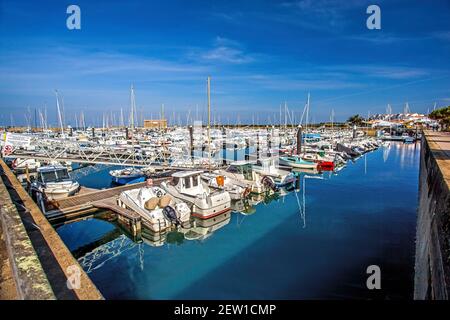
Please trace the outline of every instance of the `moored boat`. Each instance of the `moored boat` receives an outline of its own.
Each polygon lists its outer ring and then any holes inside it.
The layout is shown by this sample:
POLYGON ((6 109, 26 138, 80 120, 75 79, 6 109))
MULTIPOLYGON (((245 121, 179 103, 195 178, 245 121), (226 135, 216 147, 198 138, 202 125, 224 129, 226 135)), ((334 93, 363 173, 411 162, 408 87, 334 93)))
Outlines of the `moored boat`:
POLYGON ((287 156, 283 157, 280 157, 280 164, 288 166, 294 168, 306 169, 310 169, 313 170, 317 168, 317 163, 309 161, 304 160, 300 157, 296 156, 287 156))
POLYGON ((139 214, 150 229, 155 232, 160 232, 165 230, 173 225, 178 225, 185 226, 189 223, 191 211, 186 203, 175 198, 167 194, 162 188, 155 186, 147 186, 145 187, 123 191, 118 198, 118 204, 122 207, 130 209, 139 214))
POLYGON ((201 171, 180 171, 172 174, 172 181, 161 183, 161 187, 169 194, 187 203, 191 208, 193 216, 203 219, 207 219, 226 212, 230 210, 231 200, 229 193, 224 190, 212 190, 203 184, 200 177, 201 171))
POLYGON ((112 178, 113 182, 119 185, 124 185, 132 183, 144 182, 146 177, 143 171, 135 168, 124 168, 126 169, 111 170, 109 173, 112 178))
POLYGON ((38 193, 45 195, 45 198, 50 201, 57 200, 73 195, 78 191, 80 186, 77 182, 72 180, 69 175, 67 168, 58 164, 53 166, 49 166, 41 167, 37 169, 37 178, 32 182, 31 187, 32 194, 37 195, 38 193))

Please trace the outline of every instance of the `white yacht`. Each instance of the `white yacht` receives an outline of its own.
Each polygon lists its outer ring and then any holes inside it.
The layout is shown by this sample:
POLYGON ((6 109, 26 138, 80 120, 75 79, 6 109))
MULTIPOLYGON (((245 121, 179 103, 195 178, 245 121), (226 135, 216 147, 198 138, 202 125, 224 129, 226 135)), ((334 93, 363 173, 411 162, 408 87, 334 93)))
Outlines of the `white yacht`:
POLYGON ((140 215, 150 229, 155 232, 160 232, 165 230, 173 225, 177 225, 186 226, 190 222, 191 211, 187 204, 167 194, 166 191, 159 187, 155 186, 151 186, 124 191, 121 193, 118 199, 118 203, 121 207, 131 209, 140 215))
POLYGON ((79 189, 79 183, 71 179, 66 167, 59 165, 49 166, 41 167, 37 169, 37 179, 32 182, 31 188, 32 192, 36 193, 37 192, 44 194, 47 200, 51 201, 61 199, 75 194, 79 189))
POLYGON ((172 180, 169 182, 165 182, 161 183, 161 187, 169 194, 176 198, 186 202, 191 208, 193 216, 198 218, 205 219, 221 214, 230 210, 231 202, 230 194, 226 191, 222 190, 211 190, 210 188, 203 184, 200 178, 201 171, 180 171, 172 174, 172 180))

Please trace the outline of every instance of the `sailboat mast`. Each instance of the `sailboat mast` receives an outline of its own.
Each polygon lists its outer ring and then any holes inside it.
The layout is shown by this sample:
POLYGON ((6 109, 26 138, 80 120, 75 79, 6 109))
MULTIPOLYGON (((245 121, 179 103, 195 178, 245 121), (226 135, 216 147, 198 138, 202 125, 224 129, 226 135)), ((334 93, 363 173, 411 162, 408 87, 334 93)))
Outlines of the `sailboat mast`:
POLYGON ((309 113, 310 103, 310 93, 308 93, 307 102, 306 116, 305 125, 305 131, 307 130, 308 124, 309 113))
POLYGON ((131 130, 134 131, 134 102, 135 104, 134 97, 134 88, 132 84, 131 87, 131 118, 131 130))
POLYGON ((60 125, 61 131, 61 135, 65 134, 64 133, 64 131, 62 121, 62 117, 59 103, 58 92, 59 91, 55 90, 56 98, 57 107, 58 117, 60 125))
POLYGON ((210 76, 208 76, 207 81, 207 96, 208 112, 208 116, 207 133, 208 153, 208 161, 209 171, 211 166, 211 162, 210 143, 211 143, 210 138, 210 127, 211 115, 210 96, 210 76))

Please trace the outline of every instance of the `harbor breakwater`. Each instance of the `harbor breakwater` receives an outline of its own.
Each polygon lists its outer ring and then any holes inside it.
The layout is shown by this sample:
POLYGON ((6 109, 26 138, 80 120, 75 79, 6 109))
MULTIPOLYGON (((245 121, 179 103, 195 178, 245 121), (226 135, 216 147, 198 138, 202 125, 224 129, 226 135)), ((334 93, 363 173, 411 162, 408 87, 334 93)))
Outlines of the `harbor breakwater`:
POLYGON ((450 165, 450 134, 438 132, 425 131, 422 140, 419 183, 419 203, 417 221, 414 295, 414 299, 428 299, 445 300, 449 299, 450 283, 450 165))

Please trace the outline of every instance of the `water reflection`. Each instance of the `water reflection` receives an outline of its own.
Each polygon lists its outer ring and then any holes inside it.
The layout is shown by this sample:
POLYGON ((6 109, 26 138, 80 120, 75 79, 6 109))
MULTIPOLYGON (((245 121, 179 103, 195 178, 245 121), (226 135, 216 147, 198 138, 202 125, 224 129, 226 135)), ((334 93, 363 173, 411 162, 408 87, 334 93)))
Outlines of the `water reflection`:
POLYGON ((64 226, 58 232, 107 299, 114 298, 177 299, 240 298, 288 298, 349 297, 370 298, 372 293, 365 291, 365 269, 368 264, 378 264, 385 272, 383 294, 409 294, 413 265, 410 261, 414 248, 414 222, 417 191, 418 146, 394 143, 348 165, 348 169, 337 172, 299 172, 296 186, 232 202, 232 211, 207 220, 194 219, 190 228, 175 227, 164 233, 155 233, 143 227, 139 238, 132 238, 117 221, 105 222, 105 216, 64 226), (386 178, 395 183, 391 188, 386 188, 386 178), (268 280, 267 274, 277 275, 268 280), (181 273, 175 266, 183 266, 181 273), (404 171, 399 167, 403 161, 404 171), (265 290, 269 284, 272 290, 265 290))

